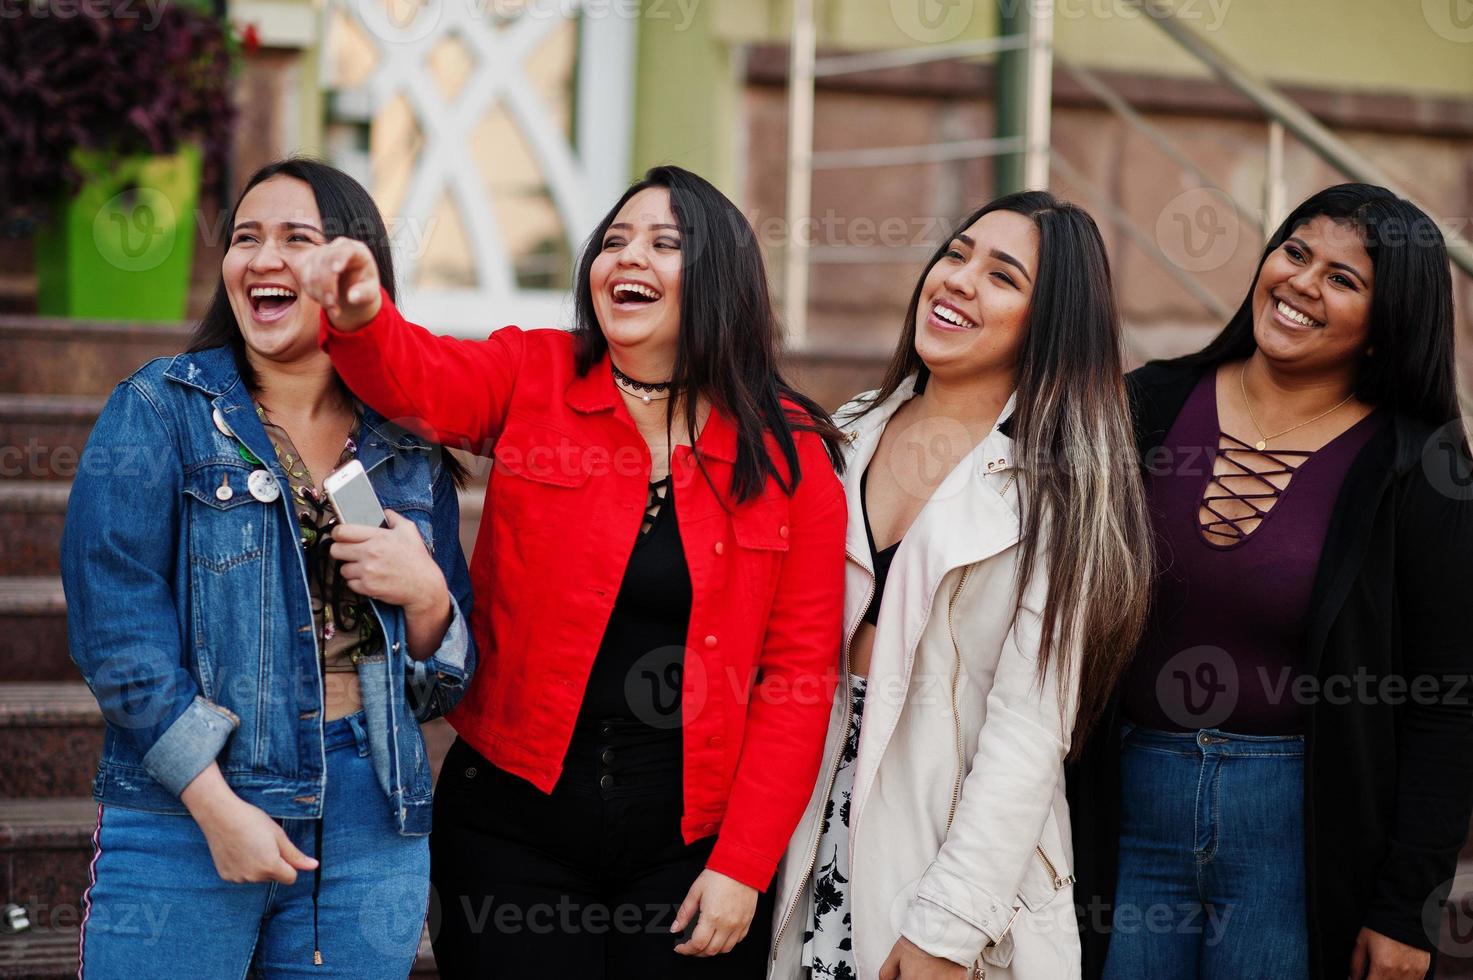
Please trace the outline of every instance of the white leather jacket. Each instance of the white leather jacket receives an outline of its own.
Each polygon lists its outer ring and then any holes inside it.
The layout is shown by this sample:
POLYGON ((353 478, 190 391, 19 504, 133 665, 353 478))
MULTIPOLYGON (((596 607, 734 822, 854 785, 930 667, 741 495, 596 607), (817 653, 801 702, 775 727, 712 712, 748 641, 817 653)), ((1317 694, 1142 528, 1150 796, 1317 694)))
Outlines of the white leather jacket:
MULTIPOLYGON (((1036 661, 1046 584, 1040 571, 1019 603, 1016 582, 1020 526, 1012 440, 996 427, 939 486, 903 539, 892 564, 878 618, 851 801, 851 904, 855 959, 860 980, 873 980, 901 934, 928 952, 972 967, 972 977, 1061 980, 1080 976, 1080 954, 1073 899, 1069 819, 1062 778, 1077 694, 1077 675, 1070 678, 1062 707, 1054 671, 1040 682, 1036 661)), ((847 683, 840 683, 818 782, 779 870, 769 978, 801 978, 802 936, 812 917, 811 876, 823 812, 848 725, 847 683)), ((848 436, 846 478, 849 514, 846 544, 845 655, 874 588, 859 485, 888 420, 914 392, 914 376, 880 407, 852 422, 853 401, 836 417, 848 436)), ((1013 412, 1010 400, 998 424, 1013 412)))

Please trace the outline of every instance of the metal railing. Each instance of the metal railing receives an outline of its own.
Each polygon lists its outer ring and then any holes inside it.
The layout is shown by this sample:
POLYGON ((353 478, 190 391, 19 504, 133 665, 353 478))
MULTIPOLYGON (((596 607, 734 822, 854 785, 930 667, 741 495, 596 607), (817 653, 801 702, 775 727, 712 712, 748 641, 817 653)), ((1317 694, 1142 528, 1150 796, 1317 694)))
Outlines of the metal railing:
MULTIPOLYGON (((1285 132, 1291 133, 1323 160, 1352 180, 1382 185, 1413 202, 1417 200, 1376 165, 1293 102, 1180 21, 1168 0, 1127 0, 1188 53, 1261 110, 1267 120, 1263 198, 1256 209, 1220 185, 1163 132, 1095 73, 1072 61, 1057 59, 1052 49, 1052 2, 1034 0, 1027 33, 924 47, 817 58, 812 0, 794 0, 789 87, 789 172, 787 202, 788 230, 784 267, 784 311, 790 345, 801 346, 806 340, 810 261, 841 262, 909 261, 923 259, 931 246, 811 246, 800 233, 810 212, 814 170, 936 162, 1023 154, 1025 187, 1047 187, 1051 169, 1090 198, 1097 211, 1221 322, 1232 309, 1162 251, 1154 236, 1138 226, 1126 211, 1050 145, 1051 76, 1054 63, 1204 188, 1222 196, 1242 220, 1267 236, 1287 212, 1284 172, 1285 132), (818 78, 1009 52, 1026 56, 1024 134, 916 145, 813 152, 813 89, 818 78)), ((1473 247, 1452 229, 1443 229, 1448 251, 1456 267, 1473 276, 1473 247)))

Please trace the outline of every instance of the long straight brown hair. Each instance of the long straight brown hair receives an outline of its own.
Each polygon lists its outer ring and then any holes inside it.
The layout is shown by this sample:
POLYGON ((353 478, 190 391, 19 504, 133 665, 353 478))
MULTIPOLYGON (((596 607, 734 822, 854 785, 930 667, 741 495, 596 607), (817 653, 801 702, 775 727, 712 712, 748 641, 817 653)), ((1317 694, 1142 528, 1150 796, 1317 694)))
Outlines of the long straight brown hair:
POLYGON ((1083 209, 1038 190, 1001 197, 965 217, 925 264, 913 290, 900 339, 880 389, 860 415, 889 398, 914 373, 920 390, 930 375, 916 350, 917 310, 927 276, 958 236, 988 212, 1011 211, 1029 218, 1039 230, 1039 261, 1017 370, 1015 407, 1010 426, 1022 479, 1022 530, 1017 597, 1024 596, 1037 570, 1046 575, 1047 591, 1038 661, 1040 680, 1053 665, 1059 678, 1061 711, 1064 706, 1064 680, 1075 670, 1081 675, 1071 750, 1073 756, 1101 714, 1133 654, 1146 621, 1152 573, 1149 524, 1122 372, 1120 327, 1106 250, 1094 220, 1083 209))

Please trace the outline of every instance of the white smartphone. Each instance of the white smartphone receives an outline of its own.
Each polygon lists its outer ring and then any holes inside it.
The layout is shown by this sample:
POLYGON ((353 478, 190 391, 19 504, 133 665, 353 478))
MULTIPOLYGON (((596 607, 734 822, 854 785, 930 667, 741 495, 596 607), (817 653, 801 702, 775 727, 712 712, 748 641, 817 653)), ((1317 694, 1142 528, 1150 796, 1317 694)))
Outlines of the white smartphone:
POLYGON ((324 480, 324 489, 341 523, 363 525, 373 527, 383 527, 387 523, 385 514, 363 466, 358 460, 354 459, 330 473, 324 480))

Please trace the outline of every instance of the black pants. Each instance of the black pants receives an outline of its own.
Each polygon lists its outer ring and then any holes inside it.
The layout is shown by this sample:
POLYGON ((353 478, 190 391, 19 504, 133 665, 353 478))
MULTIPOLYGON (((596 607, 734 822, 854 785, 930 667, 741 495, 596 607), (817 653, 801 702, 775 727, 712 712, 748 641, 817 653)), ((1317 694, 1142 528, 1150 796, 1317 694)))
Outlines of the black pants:
POLYGON ((492 765, 460 739, 448 752, 437 787, 431 843, 431 930, 438 969, 444 980, 577 978, 581 980, 760 980, 765 976, 773 898, 771 887, 760 896, 748 935, 729 953, 708 958, 675 954, 680 937, 669 932, 677 910, 710 854, 715 836, 686 845, 678 828, 682 806, 679 731, 652 734, 641 726, 612 723, 576 733, 560 780, 550 796, 492 765))

